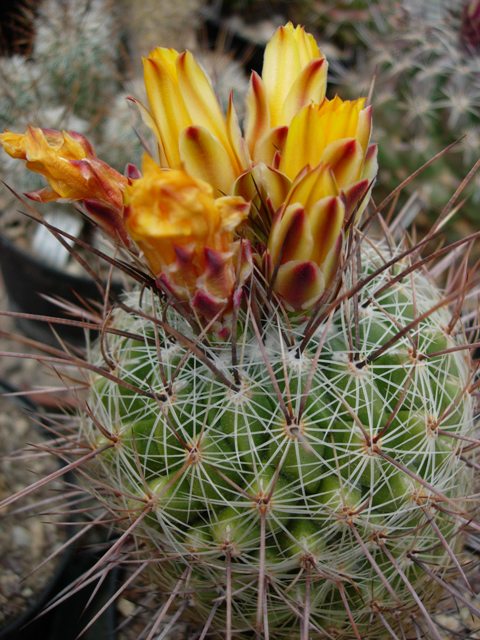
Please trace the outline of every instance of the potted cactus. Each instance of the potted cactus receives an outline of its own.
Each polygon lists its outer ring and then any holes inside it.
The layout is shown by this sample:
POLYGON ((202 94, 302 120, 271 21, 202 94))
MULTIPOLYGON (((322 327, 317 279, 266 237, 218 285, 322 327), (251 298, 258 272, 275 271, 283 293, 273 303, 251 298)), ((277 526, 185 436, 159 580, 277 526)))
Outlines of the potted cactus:
POLYGON ((224 118, 207 76, 190 53, 158 48, 143 60, 148 103, 138 105, 158 138, 158 157, 144 157, 141 175, 122 176, 98 158, 89 143, 77 134, 36 129, 0 135, 5 152, 28 163, 33 143, 41 150, 31 168, 48 177, 50 197, 79 200, 119 245, 119 264, 133 279, 131 290, 89 322, 102 331, 101 339, 90 343, 86 358, 51 349, 45 359, 84 374, 86 400, 59 451, 82 469, 86 487, 102 502, 121 534, 85 578, 85 583, 124 562, 134 569, 118 594, 142 574, 159 590, 158 610, 149 619, 145 637, 165 636, 179 618, 190 620, 199 638, 334 638, 338 639, 441 638, 434 611, 445 594, 463 603, 469 583, 463 555, 464 536, 478 534, 478 499, 474 487, 478 382, 461 306, 474 303, 465 320, 470 323, 478 307, 477 278, 463 257, 455 269, 456 255, 475 240, 475 235, 447 248, 426 250, 440 236, 440 222, 420 244, 397 240, 379 213, 395 195, 374 209, 368 201, 377 172, 376 147, 370 143, 372 115, 364 100, 325 99, 327 62, 312 36, 290 23, 278 29, 266 47, 262 76, 252 73, 243 132, 231 102, 224 118))

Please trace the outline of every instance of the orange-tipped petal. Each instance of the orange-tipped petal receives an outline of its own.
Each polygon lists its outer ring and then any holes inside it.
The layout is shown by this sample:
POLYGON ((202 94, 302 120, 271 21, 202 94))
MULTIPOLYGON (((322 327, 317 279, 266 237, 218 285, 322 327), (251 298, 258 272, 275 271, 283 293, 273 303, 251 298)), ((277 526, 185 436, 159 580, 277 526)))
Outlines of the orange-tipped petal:
POLYGON ((259 141, 255 147, 253 158, 256 162, 274 166, 275 164, 275 158, 278 153, 281 156, 288 132, 288 127, 283 126, 268 130, 259 141))
POLYGON ((282 121, 286 123, 290 123, 292 119, 301 108, 312 102, 317 103, 321 103, 325 96, 327 81, 327 74, 328 64, 325 58, 318 58, 311 61, 302 71, 293 84, 285 100, 282 110, 282 121))
POLYGON ((183 166, 188 173, 207 182, 214 187, 218 195, 228 194, 232 190, 236 177, 236 171, 231 162, 231 158, 223 145, 205 128, 194 126, 190 126, 183 131, 180 137, 180 154, 183 166))
POLYGON ((313 169, 306 171, 300 175, 294 183, 291 190, 286 199, 286 204, 295 203, 301 203, 307 209, 313 205, 317 201, 329 196, 338 196, 338 190, 332 170, 328 165, 322 163, 313 169))
POLYGON ((269 253, 273 269, 276 269, 279 265, 291 260, 308 260, 313 249, 314 240, 312 236, 307 214, 302 206, 292 205, 274 220, 268 243, 269 253))
POLYGON ((364 153, 362 147, 358 141, 354 139, 341 139, 329 144, 326 148, 322 156, 322 161, 330 166, 339 188, 348 186, 360 178, 364 162, 364 153))
POLYGON ((314 262, 319 265, 323 265, 325 259, 337 242, 341 234, 345 216, 345 206, 340 197, 328 197, 315 203, 309 211, 309 221, 313 238, 315 238, 314 246, 311 257, 314 262))
MULTIPOLYGON (((368 190, 371 183, 368 179, 363 179, 363 180, 356 182, 347 189, 343 191, 343 196, 345 201, 346 213, 347 218, 349 218, 353 211, 358 207, 360 202, 364 200, 368 190)), ((357 213, 358 218, 361 213, 357 213)), ((361 211, 363 211, 365 207, 363 207, 361 211)))

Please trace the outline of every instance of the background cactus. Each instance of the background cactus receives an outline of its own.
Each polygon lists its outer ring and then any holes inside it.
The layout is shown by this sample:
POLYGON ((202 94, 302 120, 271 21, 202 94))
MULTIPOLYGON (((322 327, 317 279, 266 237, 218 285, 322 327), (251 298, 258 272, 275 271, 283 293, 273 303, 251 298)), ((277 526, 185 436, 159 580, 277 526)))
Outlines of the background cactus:
MULTIPOLYGON (((41 124, 46 127, 72 130, 91 135, 95 143, 105 149, 105 137, 115 130, 115 136, 109 138, 109 161, 122 172, 127 162, 140 161, 140 145, 133 132, 134 118, 126 116, 126 92, 117 71, 122 57, 121 33, 119 21, 109 0, 84 0, 74 3, 61 0, 46 0, 39 6, 35 21, 35 37, 29 58, 18 55, 0 58, 0 130, 41 124)), ((17 165, 2 156, 1 167, 3 178, 12 186, 21 192, 38 188, 40 183, 36 177, 21 170, 17 165)))
MULTIPOLYGON (((449 144, 464 136, 460 143, 419 178, 411 183, 405 193, 417 192, 424 210, 433 216, 445 203, 478 158, 480 135, 479 103, 480 89, 479 79, 480 57, 472 42, 475 37, 474 2, 457 2, 449 1, 430 3, 403 0, 391 11, 383 13, 383 20, 376 25, 375 30, 367 29, 361 34, 366 46, 364 60, 347 72, 341 80, 341 85, 368 88, 375 74, 375 87, 372 101, 375 107, 377 127, 376 134, 380 149, 382 172, 380 180, 382 186, 387 193, 420 166, 449 144)), ((468 192, 469 198, 464 214, 455 228, 460 235, 478 226, 479 178, 473 180, 468 192)))

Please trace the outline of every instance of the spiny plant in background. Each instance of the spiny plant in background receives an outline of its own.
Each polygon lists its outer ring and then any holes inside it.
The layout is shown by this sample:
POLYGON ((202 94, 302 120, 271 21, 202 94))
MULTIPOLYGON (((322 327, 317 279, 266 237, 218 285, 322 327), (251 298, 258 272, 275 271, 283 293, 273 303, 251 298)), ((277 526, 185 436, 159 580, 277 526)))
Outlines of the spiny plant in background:
MULTIPOLYGON (((43 0, 35 17, 35 36, 30 57, 18 56, 0 58, 0 129, 41 123, 43 127, 72 129, 86 135, 91 135, 100 150, 117 169, 123 170, 126 163, 140 158, 139 152, 134 150, 140 148, 132 128, 132 119, 124 116, 127 92, 122 85, 117 69, 121 55, 120 25, 110 0, 83 0, 74 3, 61 0, 43 0), (113 128, 117 133, 111 137, 107 147, 104 138, 113 128)), ((2 161, 2 175, 19 190, 31 190, 39 186, 39 181, 17 170, 12 162, 2 161)))
MULTIPOLYGON (((57 439, 58 455, 71 460, 65 469, 80 468, 86 485, 123 532, 73 590, 102 577, 117 562, 136 567, 115 595, 144 573, 164 596, 144 635, 150 640, 182 616, 195 622, 198 637, 319 638, 366 639, 419 637, 441 639, 432 615, 444 595, 464 604, 469 583, 462 550, 465 535, 478 535, 478 502, 473 483, 478 445, 474 424, 479 383, 470 354, 478 328, 478 273, 468 267, 468 250, 478 234, 431 252, 461 193, 456 191, 427 237, 417 245, 407 237, 399 242, 379 212, 395 199, 395 192, 376 208, 368 202, 377 171, 376 146, 371 144, 371 109, 363 100, 325 99, 327 62, 312 36, 288 23, 276 32, 266 49, 262 76, 252 73, 243 131, 230 101, 225 118, 206 75, 190 53, 158 48, 143 60, 148 104, 137 104, 158 139, 158 158, 145 156, 141 172, 131 166, 125 178, 98 158, 86 138, 76 133, 29 128, 25 133, 4 132, 0 139, 5 151, 48 179, 49 186, 28 196, 35 201, 74 200, 117 241, 117 257, 104 259, 130 276, 133 288, 119 301, 105 300, 104 309, 72 322, 101 332, 84 357, 51 347, 40 360, 86 373, 74 383, 89 390, 67 436, 57 439), (435 281, 445 274, 443 290, 435 281)), ((39 484, 1 503, 4 508, 39 484)))
MULTIPOLYGON (((368 30, 363 36, 367 45, 365 62, 346 73, 340 82, 345 87, 351 87, 351 81, 367 90, 375 75, 373 101, 378 113, 376 133, 381 155, 382 185, 387 192, 426 161, 455 140, 461 139, 451 152, 433 165, 407 188, 405 194, 417 193, 420 203, 433 220, 438 209, 477 160, 480 141, 480 31, 480 3, 476 0, 457 2, 453 0, 431 3, 405 0, 392 12, 384 12, 384 20, 374 32, 368 30)), ((464 216, 457 224, 457 236, 478 228, 479 180, 475 178, 466 194, 469 198, 463 209, 464 216)))

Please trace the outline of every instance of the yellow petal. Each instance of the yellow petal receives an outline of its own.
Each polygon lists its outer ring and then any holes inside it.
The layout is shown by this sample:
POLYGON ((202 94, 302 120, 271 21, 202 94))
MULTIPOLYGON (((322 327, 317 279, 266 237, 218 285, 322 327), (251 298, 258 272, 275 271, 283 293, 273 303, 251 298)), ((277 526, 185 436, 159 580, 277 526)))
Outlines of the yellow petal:
POLYGON ((192 123, 180 91, 176 63, 179 53, 172 49, 157 48, 153 51, 143 60, 145 85, 150 108, 150 112, 160 134, 160 138, 165 156, 169 167, 178 169, 181 165, 178 144, 180 133, 192 123))
POLYGON ((218 195, 225 195, 230 193, 233 188, 236 177, 236 168, 232 166, 231 158, 225 148, 206 128, 191 126, 182 132, 180 138, 180 155, 185 170, 191 175, 201 179, 213 186, 218 195))
POLYGON ((270 117, 272 127, 288 124, 288 122, 282 121, 282 114, 283 106, 291 88, 302 71, 313 59, 323 57, 319 50, 315 40, 311 34, 307 34, 301 26, 294 27, 290 23, 279 28, 266 46, 262 75, 268 98, 270 117))
POLYGON ((358 133, 360 144, 364 144, 367 134, 369 135, 368 118, 362 116, 360 131, 359 128, 360 115, 365 101, 363 98, 353 101, 343 101, 336 96, 333 100, 324 100, 321 105, 312 104, 302 108, 292 120, 290 125, 279 168, 283 172, 293 179, 306 166, 314 167, 323 160, 323 152, 330 143, 343 138, 357 138, 358 133))
POLYGON ((342 201, 339 197, 329 197, 316 202, 309 211, 309 220, 312 236, 314 239, 314 250, 312 251, 311 258, 315 263, 321 266, 341 235, 345 217, 345 207, 342 201))
POLYGON ((325 58, 317 58, 309 63, 302 71, 292 86, 285 100, 282 110, 282 121, 286 123, 290 123, 295 114, 304 106, 310 103, 321 103, 325 97, 327 80, 327 74, 328 64, 325 58))
POLYGON ((363 149, 364 153, 366 153, 370 140, 371 135, 372 121, 372 110, 371 106, 359 111, 357 130, 355 136, 360 143, 363 149))
POLYGON ((191 53, 186 51, 178 56, 176 63, 180 90, 193 125, 203 127, 212 133, 218 140, 229 154, 231 159, 231 164, 235 167, 236 173, 240 173, 240 167, 235 153, 231 146, 223 114, 210 82, 206 75, 191 53))

